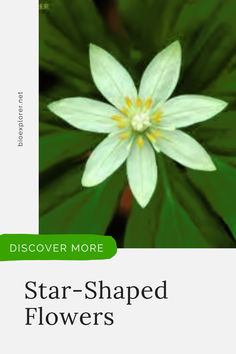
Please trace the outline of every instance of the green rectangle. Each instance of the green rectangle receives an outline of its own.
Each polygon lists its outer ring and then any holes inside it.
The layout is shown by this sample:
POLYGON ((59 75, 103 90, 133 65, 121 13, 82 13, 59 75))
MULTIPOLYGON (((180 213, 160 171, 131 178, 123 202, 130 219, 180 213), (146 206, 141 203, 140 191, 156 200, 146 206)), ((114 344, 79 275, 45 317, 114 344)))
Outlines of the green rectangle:
POLYGON ((106 236, 79 234, 43 235, 16 234, 12 235, 2 235, 0 238, 0 261, 32 260, 95 260, 112 258, 117 253, 117 248, 115 240, 110 236, 106 236))

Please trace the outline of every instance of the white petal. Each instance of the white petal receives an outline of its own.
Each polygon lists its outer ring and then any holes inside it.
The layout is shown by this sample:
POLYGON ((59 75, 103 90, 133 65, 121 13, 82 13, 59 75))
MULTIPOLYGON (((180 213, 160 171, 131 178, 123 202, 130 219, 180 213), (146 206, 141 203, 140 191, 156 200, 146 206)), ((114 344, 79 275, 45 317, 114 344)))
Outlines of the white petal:
POLYGON ((203 147, 194 139, 187 134, 179 130, 171 131, 166 131, 162 130, 163 138, 158 138, 154 144, 154 148, 158 149, 165 154, 176 161, 185 166, 193 169, 198 170, 212 171, 216 169, 210 157, 203 147))
POLYGON ((164 101, 168 99, 174 90, 178 81, 179 77, 181 62, 181 47, 179 41, 175 41, 170 45, 159 53, 154 58, 147 67, 142 77, 140 86, 139 95, 142 99, 146 99, 151 97, 155 103, 160 101, 164 101))
POLYGON ((115 121, 111 119, 111 116, 119 114, 119 111, 111 105, 98 101, 86 98, 78 97, 73 98, 67 98, 56 101, 48 105, 48 108, 54 113, 76 128, 93 132, 105 133, 109 133, 113 131, 116 127, 115 121))
POLYGON ((158 130, 160 129, 161 130, 168 130, 172 131, 175 130, 175 126, 174 125, 169 123, 170 122, 166 123, 165 122, 164 120, 159 123, 155 124, 153 124, 153 126, 154 128, 158 130))
POLYGON ((136 141, 133 143, 130 154, 127 161, 127 171, 129 183, 133 194, 137 201, 143 208, 147 205, 151 198, 155 189, 157 182, 157 168, 155 154, 153 149, 149 142, 145 139, 144 145, 140 148, 136 143, 136 141))
POLYGON ((121 166, 126 159, 129 153, 131 144, 131 139, 120 139, 120 132, 118 133, 112 133, 98 145, 89 158, 86 164, 85 170, 82 179, 82 185, 88 187, 96 185, 102 182, 121 166))
POLYGON ((228 104, 224 101, 207 96, 201 95, 182 95, 173 98, 166 102, 162 108, 164 113, 163 122, 173 124, 177 128, 181 127, 185 127, 208 119, 214 116, 218 113, 222 111, 228 104))
POLYGON ((125 104, 125 97, 129 97, 131 100, 135 100, 137 96, 137 91, 135 87, 134 83, 130 75, 124 67, 110 54, 106 51, 99 47, 92 44, 90 46, 90 63, 93 79, 97 87, 104 97, 118 108, 121 109, 125 104))

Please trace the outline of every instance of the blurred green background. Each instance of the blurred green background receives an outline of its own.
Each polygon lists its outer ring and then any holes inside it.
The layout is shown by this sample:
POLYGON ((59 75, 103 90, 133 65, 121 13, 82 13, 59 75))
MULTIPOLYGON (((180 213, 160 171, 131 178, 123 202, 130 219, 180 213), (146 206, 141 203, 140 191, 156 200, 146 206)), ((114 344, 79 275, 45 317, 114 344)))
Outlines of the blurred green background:
POLYGON ((236 141, 235 137, 236 113, 236 0, 119 0, 115 1, 69 0, 49 0, 46 6, 40 6, 40 233, 94 233, 112 235, 117 241, 119 247, 236 247, 236 223, 235 219, 236 205, 236 141), (156 191, 150 203, 145 209, 140 208, 133 199, 127 185, 127 181, 124 167, 120 168, 115 174, 97 187, 87 189, 81 187, 81 177, 85 163, 92 150, 105 136, 76 130, 48 111, 47 104, 60 98, 82 96, 104 100, 93 83, 89 68, 88 47, 90 42, 97 44, 110 52, 128 69, 138 86, 144 68, 157 52, 176 39, 180 40, 183 50, 183 61, 180 81, 173 95, 194 93, 208 95, 225 100, 230 103, 226 111, 211 120, 185 129, 204 146, 211 155, 217 167, 217 172, 199 172, 184 168, 161 154, 157 156, 159 171, 159 179, 156 191))

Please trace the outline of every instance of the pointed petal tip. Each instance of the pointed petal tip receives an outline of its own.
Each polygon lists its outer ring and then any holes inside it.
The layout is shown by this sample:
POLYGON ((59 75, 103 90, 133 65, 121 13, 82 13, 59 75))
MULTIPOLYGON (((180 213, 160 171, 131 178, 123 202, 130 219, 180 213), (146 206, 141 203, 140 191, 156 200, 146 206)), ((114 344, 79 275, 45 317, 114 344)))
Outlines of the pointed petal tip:
POLYGON ((210 166, 203 168, 205 169, 201 168, 203 169, 199 171, 208 172, 215 172, 217 170, 215 166, 213 165, 214 166, 210 166))
POLYGON ((173 40, 172 45, 175 45, 177 47, 181 47, 180 39, 179 41, 178 39, 174 41, 173 40))
POLYGON ((209 98, 214 102, 215 102, 218 108, 218 113, 219 113, 225 109, 229 104, 229 103, 223 100, 209 96, 204 96, 209 98))
POLYGON ((211 98, 214 103, 215 101, 217 111, 216 112, 213 116, 215 116, 217 114, 221 113, 229 104, 229 103, 223 100, 209 96, 210 100, 211 98))
POLYGON ((96 46, 98 45, 96 45, 93 43, 89 43, 89 49, 92 50, 99 47, 96 46))
POLYGON ((134 197, 139 205, 140 207, 144 209, 146 207, 147 207, 150 202, 152 198, 156 188, 157 183, 156 181, 155 188, 154 187, 153 191, 151 195, 149 194, 143 194, 137 195, 137 192, 135 196, 134 194, 134 197))
POLYGON ((102 48, 98 46, 93 43, 90 43, 89 46, 89 55, 91 59, 91 56, 95 56, 95 55, 103 50, 102 48))
POLYGON ((102 54, 105 53, 111 54, 109 53, 103 48, 93 43, 89 43, 89 51, 90 55, 92 54, 96 54, 94 55, 102 53, 102 54))
MULTIPOLYGON (((141 208, 143 208, 143 209, 148 206, 148 205, 152 198, 156 188, 157 183, 156 181, 152 194, 149 193, 141 194, 142 193, 138 194, 136 193, 134 194, 133 195, 135 199, 141 208)), ((131 192, 133 193, 133 191, 131 192)))
POLYGON ((55 113, 55 110, 58 105, 58 101, 54 101, 50 103, 47 105, 47 107, 51 112, 55 113))
POLYGON ((52 104, 54 103, 51 103, 47 105, 47 107, 50 111, 51 110, 52 104))
POLYGON ((182 50, 181 45, 181 44, 179 40, 176 40, 170 44, 169 47, 170 48, 174 49, 176 52, 181 52, 181 48, 182 50))
MULTIPOLYGON (((213 172, 217 170, 217 169, 211 158, 209 157, 208 161, 206 162, 201 166, 198 167, 200 168, 193 168, 192 169, 205 172, 213 172)), ((191 167, 186 166, 189 168, 191 168, 191 167)))
POLYGON ((82 177, 81 182, 82 187, 88 187, 86 181, 85 182, 84 177, 82 177))
POLYGON ((216 166, 215 165, 211 159, 211 163, 209 165, 208 170, 205 171, 213 172, 217 170, 216 166))
POLYGON ((228 102, 221 100, 220 99, 222 106, 222 110, 223 110, 230 104, 228 102))
POLYGON ((82 188, 83 187, 91 187, 92 185, 91 186, 91 181, 89 181, 88 174, 86 173, 86 169, 85 169, 82 176, 81 181, 82 188))
POLYGON ((86 187, 87 188, 92 187, 96 185, 96 183, 94 183, 87 177, 89 176, 85 176, 85 173, 82 177, 81 182, 82 187, 86 187))
POLYGON ((147 199, 138 198, 140 199, 136 199, 136 200, 140 207, 144 209, 148 204, 150 200, 150 197, 147 201, 147 199))

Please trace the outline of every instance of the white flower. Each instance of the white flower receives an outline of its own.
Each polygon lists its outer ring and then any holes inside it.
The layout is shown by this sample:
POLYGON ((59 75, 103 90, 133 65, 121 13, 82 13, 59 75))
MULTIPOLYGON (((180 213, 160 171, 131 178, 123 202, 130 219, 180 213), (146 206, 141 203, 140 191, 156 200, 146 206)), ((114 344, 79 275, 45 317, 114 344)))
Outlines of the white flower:
POLYGON ((124 67, 110 54, 98 46, 90 44, 90 63, 92 75, 97 88, 112 105, 83 97, 67 98, 54 102, 49 105, 50 110, 76 128, 99 133, 109 133, 108 137, 103 140, 92 153, 87 162, 82 179, 82 185, 88 187, 96 185, 102 182, 115 171, 127 160, 127 174, 130 187, 135 198, 142 207, 146 206, 154 192, 157 182, 157 169, 155 152, 162 152, 182 165, 196 170, 213 171, 215 167, 210 157, 202 146, 195 140, 187 134, 178 129, 209 119, 224 109, 227 104, 221 100, 201 95, 182 95, 169 99, 176 86, 179 77, 181 62, 181 49, 180 42, 176 41, 155 56, 144 72, 138 92, 131 77, 124 67))

